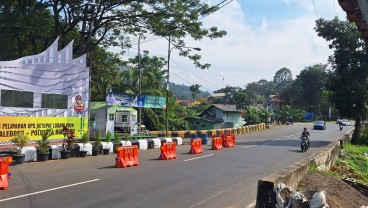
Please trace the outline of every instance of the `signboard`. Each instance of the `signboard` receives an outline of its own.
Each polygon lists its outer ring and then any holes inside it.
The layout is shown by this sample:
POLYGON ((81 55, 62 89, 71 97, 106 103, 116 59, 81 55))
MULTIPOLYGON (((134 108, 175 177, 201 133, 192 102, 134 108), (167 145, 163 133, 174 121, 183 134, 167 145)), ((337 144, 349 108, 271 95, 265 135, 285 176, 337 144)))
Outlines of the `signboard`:
POLYGON ((41 133, 47 129, 51 129, 53 134, 49 139, 60 139, 64 137, 61 133, 62 125, 66 125, 69 129, 74 130, 77 137, 80 137, 82 133, 88 131, 88 117, 24 117, 4 116, 0 116, 0 142, 4 142, 9 141, 17 134, 21 134, 28 135, 30 140, 37 140, 41 139, 41 133))
POLYGON ((114 94, 110 92, 107 96, 106 98, 106 102, 108 106, 114 105, 118 106, 135 107, 158 108, 166 108, 166 97, 158 96, 146 95, 122 94, 118 94, 114 95, 114 94))

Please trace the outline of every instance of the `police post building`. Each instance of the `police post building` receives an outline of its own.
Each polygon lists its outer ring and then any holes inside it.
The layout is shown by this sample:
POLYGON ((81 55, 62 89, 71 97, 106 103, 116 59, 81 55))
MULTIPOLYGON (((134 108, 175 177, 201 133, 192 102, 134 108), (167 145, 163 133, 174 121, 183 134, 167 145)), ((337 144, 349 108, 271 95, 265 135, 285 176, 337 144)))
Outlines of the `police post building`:
POLYGON ((64 137, 59 133, 63 125, 67 125, 70 129, 74 129, 78 136, 87 131, 88 127, 89 83, 89 70, 86 65, 86 55, 73 59, 73 42, 69 43, 66 47, 58 52, 58 38, 49 48, 40 54, 24 57, 16 60, 8 61, 0 61, 0 144, 8 144, 12 137, 19 133, 27 135, 32 140, 36 140, 41 139, 41 132, 47 129, 52 129, 54 134, 50 139, 60 139, 64 137))

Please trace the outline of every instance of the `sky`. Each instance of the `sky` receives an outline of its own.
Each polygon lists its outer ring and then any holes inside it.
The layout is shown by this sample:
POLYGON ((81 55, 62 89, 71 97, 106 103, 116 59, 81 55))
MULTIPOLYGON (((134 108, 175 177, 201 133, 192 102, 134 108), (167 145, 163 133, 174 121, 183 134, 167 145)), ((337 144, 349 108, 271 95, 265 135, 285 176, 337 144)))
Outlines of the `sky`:
MULTIPOLYGON (((322 38, 318 37, 314 29, 316 19, 321 18, 330 20, 337 16, 341 20, 346 20, 346 15, 336 0, 234 0, 216 12, 202 19, 205 27, 215 26, 227 32, 226 37, 215 39, 205 38, 197 42, 190 38, 186 39, 186 46, 202 48, 196 53, 202 56, 201 62, 211 64, 211 68, 203 70, 195 67, 193 63, 187 58, 178 56, 179 52, 173 48, 171 53, 170 66, 170 82, 189 86, 195 84, 201 85, 200 90, 211 92, 228 86, 245 88, 247 84, 264 79, 271 81, 278 70, 285 67, 291 70, 294 80, 303 68, 317 64, 327 64, 328 57, 334 53, 328 47, 328 43, 322 38)), ((141 50, 149 50, 151 55, 167 58, 168 39, 162 38, 155 38, 151 36, 141 43, 141 50)), ((126 52, 124 59, 137 55, 138 46, 134 46, 126 52)), ((209 5, 216 5, 224 0, 206 0, 209 5)))

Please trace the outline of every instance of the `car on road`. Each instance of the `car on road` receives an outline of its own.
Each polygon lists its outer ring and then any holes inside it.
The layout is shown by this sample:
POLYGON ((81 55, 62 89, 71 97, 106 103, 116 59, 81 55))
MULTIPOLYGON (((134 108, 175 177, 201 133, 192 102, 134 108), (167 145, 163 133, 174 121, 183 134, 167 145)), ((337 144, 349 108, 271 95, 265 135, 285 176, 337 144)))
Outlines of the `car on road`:
POLYGON ((313 128, 315 130, 325 130, 326 128, 326 122, 322 120, 318 120, 314 123, 313 128))
POLYGON ((341 122, 342 125, 345 126, 349 126, 350 125, 350 121, 346 119, 343 119, 341 122))
POLYGON ((343 119, 339 119, 341 118, 337 119, 336 124, 340 124, 341 123, 343 119))

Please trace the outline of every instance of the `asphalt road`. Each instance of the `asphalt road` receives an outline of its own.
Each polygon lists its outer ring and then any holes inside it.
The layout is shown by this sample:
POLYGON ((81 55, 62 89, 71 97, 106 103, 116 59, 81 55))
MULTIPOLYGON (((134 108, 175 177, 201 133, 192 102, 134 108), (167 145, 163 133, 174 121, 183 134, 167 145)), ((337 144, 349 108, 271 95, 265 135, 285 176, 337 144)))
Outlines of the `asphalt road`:
POLYGON ((10 167, 12 175, 9 181, 9 190, 0 190, 0 208, 6 208, 47 208, 83 207, 156 208, 178 208, 183 207, 188 208, 197 207, 204 208, 225 207, 229 208, 242 207, 249 207, 255 204, 257 184, 259 179, 282 169, 319 150, 323 147, 336 140, 353 127, 347 125, 343 131, 339 131, 338 124, 328 123, 327 130, 310 130, 311 136, 311 150, 305 153, 300 152, 300 142, 299 137, 304 126, 311 129, 312 124, 294 123, 296 124, 248 134, 237 135, 237 147, 215 151, 210 149, 211 145, 205 145, 203 154, 188 154, 191 146, 187 145, 179 146, 177 150, 178 159, 168 161, 158 160, 160 153, 158 149, 140 151, 139 156, 140 166, 125 168, 114 168, 115 154, 83 158, 73 158, 65 160, 56 160, 44 162, 36 162, 10 167))

